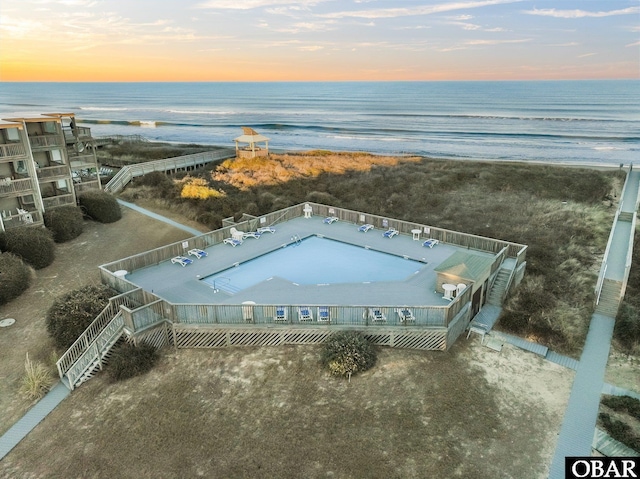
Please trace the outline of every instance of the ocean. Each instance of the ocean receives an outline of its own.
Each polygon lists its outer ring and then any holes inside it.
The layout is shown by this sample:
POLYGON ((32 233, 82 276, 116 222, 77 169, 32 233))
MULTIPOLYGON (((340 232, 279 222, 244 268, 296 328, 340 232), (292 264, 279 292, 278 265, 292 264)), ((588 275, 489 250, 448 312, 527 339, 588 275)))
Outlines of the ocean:
POLYGON ((74 112, 80 125, 91 127, 94 136, 139 134, 154 141, 234 146, 233 139, 243 133, 240 127, 247 126, 270 138, 269 147, 275 151, 321 149, 347 151, 365 151, 382 154, 413 154, 444 158, 517 160, 552 163, 620 165, 637 161, 640 148, 640 80, 591 80, 583 81, 413 82, 141 83, 0 83, 0 118, 55 112, 74 112))

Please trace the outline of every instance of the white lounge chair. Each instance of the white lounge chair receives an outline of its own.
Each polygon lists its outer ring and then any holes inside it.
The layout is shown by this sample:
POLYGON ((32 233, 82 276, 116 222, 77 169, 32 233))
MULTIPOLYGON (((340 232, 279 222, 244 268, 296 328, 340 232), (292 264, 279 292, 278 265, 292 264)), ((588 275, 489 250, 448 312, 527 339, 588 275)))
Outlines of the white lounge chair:
POLYGON ((193 256, 194 256, 198 259, 208 256, 208 253, 207 252, 200 249, 195 248, 188 251, 188 255, 193 256))
POLYGON ((272 234, 276 232, 276 229, 270 226, 264 226, 266 227, 261 227, 257 228, 257 232, 261 234, 264 233, 269 232, 267 233, 272 233, 272 234))
POLYGON ((287 317, 286 308, 283 306, 276 306, 275 316, 274 317, 274 321, 279 322, 285 322, 287 321, 287 317))
POLYGON ((232 238, 225 238, 223 241, 224 244, 229 244, 233 246, 234 247, 242 244, 242 242, 243 241, 232 238))
POLYGON ((435 245, 439 244, 439 240, 431 238, 423 242, 422 246, 425 247, 433 248, 435 245))
POLYGON ((171 259, 171 264, 179 264, 183 267, 193 263, 193 260, 189 258, 181 256, 177 256, 171 259))
POLYGON ((369 308, 369 319, 370 319, 374 322, 380 323, 382 322, 386 322, 387 318, 386 317, 379 308, 369 308))
POLYGON ((330 316, 329 307, 325 306, 321 306, 319 307, 318 308, 318 313, 317 321, 320 322, 330 322, 330 316))
POLYGON ((231 237, 236 240, 241 241, 242 241, 244 236, 244 232, 238 230, 234 227, 230 228, 231 237))
POLYGON ((331 224, 338 221, 339 219, 338 217, 334 216, 329 216, 331 217, 327 217, 322 221, 327 224, 331 224))
POLYGON ((243 233, 242 238, 244 239, 248 238, 252 238, 259 239, 262 234, 261 232, 256 231, 254 232, 247 232, 243 233))
POLYGON ((415 317, 410 309, 406 307, 402 308, 399 308, 396 310, 400 323, 405 324, 409 322, 415 322, 415 317))
POLYGON ((302 322, 306 322, 313 321, 313 316, 310 308, 306 306, 300 306, 299 308, 298 306, 298 311, 299 321, 302 322))
POLYGON ((363 232, 365 233, 374 228, 375 227, 371 224, 363 224, 365 225, 361 225, 358 229, 358 231, 363 232))
POLYGON ((400 233, 399 232, 399 231, 394 228, 390 228, 385 232, 384 231, 383 236, 387 238, 392 238, 400 233))

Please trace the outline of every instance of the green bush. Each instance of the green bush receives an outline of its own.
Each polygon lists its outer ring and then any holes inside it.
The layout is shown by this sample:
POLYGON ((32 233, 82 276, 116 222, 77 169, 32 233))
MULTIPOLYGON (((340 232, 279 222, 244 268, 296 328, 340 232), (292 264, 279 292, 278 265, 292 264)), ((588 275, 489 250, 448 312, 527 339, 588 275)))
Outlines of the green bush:
POLYGON ((128 343, 124 343, 115 349, 112 356, 109 361, 107 372, 112 381, 121 381, 136 376, 141 375, 151 370, 156 363, 159 357, 158 351, 152 346, 144 343, 137 346, 128 343))
POLYGON ((58 297, 48 311, 46 316, 47 330, 49 334, 53 339, 57 348, 67 350, 93 321, 100 312, 107 306, 110 297, 114 295, 114 291, 103 285, 97 286, 87 286, 77 289, 58 297))
POLYGON ((0 253, 0 305, 5 304, 22 294, 30 286, 32 275, 30 268, 18 257, 11 253, 0 253))
POLYGON ((50 231, 45 228, 33 227, 18 227, 7 230, 0 241, 3 250, 14 254, 36 269, 41 269, 51 264, 55 258, 55 246, 53 238, 50 231))
POLYGON ((377 357, 375 349, 373 347, 362 334, 356 331, 343 331, 332 334, 324 344, 321 357, 321 361, 323 366, 327 367, 332 375, 350 377, 354 374, 370 369, 375 364, 377 357))
POLYGON ((616 411, 628 414, 638 420, 640 420, 640 400, 629 396, 621 396, 605 395, 602 399, 602 404, 616 411))
POLYGON ((94 220, 103 223, 111 223, 119 220, 122 216, 121 210, 116 198, 112 195, 106 192, 99 190, 89 190, 80 194, 78 198, 79 203, 85 214, 94 220))
POLYGON ((78 207, 74 205, 66 205, 47 210, 44 214, 44 219, 45 225, 51 232, 56 243, 62 243, 78 237, 83 231, 83 217, 82 210, 78 207))
POLYGON ((640 436, 634 434, 632 427, 624 422, 613 418, 607 413, 600 413, 598 417, 607 433, 614 439, 622 443, 636 451, 640 451, 640 436))
POLYGON ((622 348, 628 353, 631 353, 640 346, 640 312, 638 308, 625 300, 622 303, 617 315, 614 330, 614 337, 622 348))

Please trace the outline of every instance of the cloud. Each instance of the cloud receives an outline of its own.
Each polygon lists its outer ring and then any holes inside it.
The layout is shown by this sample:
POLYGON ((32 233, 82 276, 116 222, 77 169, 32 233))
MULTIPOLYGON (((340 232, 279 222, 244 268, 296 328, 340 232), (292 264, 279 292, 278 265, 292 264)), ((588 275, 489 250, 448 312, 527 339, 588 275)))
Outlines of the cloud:
POLYGON ((640 46, 640 41, 639 41, 625 45, 625 47, 633 47, 640 46))
POLYGON ((640 13, 640 7, 628 7, 630 8, 616 10, 593 12, 582 10, 557 10, 553 8, 549 9, 538 9, 534 8, 533 10, 524 11, 525 14, 533 15, 546 16, 557 18, 565 18, 569 19, 584 18, 597 18, 621 15, 635 14, 640 13))
POLYGON ((518 2, 522 0, 472 0, 468 1, 462 1, 420 6, 409 8, 384 8, 367 10, 345 11, 318 15, 329 18, 345 18, 349 17, 364 18, 390 18, 421 15, 427 15, 447 12, 464 9, 478 8, 495 5, 513 3, 518 2))
POLYGON ((577 58, 584 58, 596 55, 595 51, 590 53, 588 53, 582 54, 577 56, 577 58))
POLYGON ((310 45, 308 46, 302 46, 298 48, 299 50, 304 51, 309 51, 311 52, 320 50, 324 49, 324 47, 319 45, 310 45))
POLYGON ((208 0, 196 5, 195 8, 210 9, 220 9, 241 10, 245 10, 282 5, 291 5, 295 7, 306 7, 315 5, 320 2, 325 0, 208 0))

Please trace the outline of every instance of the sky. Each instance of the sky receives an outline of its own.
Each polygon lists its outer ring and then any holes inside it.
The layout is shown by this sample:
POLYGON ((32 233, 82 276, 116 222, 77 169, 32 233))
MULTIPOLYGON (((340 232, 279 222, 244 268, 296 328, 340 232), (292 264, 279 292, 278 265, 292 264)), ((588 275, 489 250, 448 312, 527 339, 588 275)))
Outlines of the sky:
POLYGON ((490 80, 640 78, 640 0, 196 0, 2 0, 0 7, 0 81, 334 81, 381 80, 490 80))

